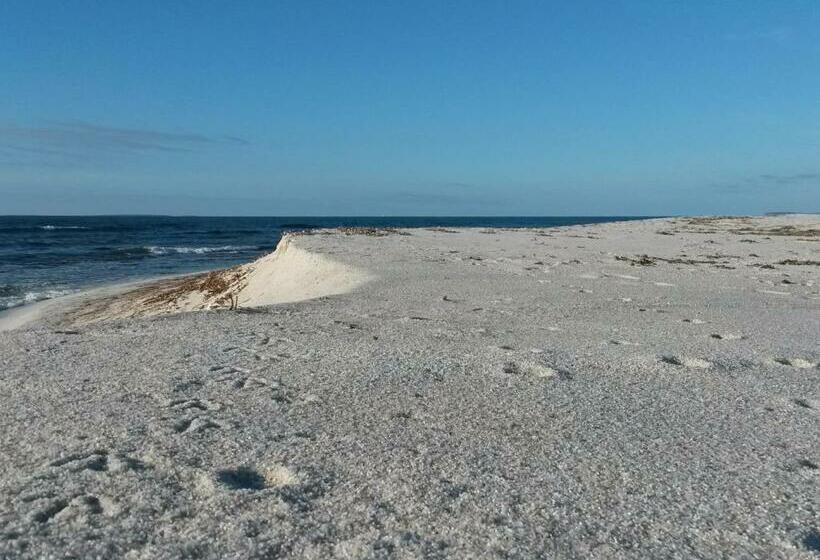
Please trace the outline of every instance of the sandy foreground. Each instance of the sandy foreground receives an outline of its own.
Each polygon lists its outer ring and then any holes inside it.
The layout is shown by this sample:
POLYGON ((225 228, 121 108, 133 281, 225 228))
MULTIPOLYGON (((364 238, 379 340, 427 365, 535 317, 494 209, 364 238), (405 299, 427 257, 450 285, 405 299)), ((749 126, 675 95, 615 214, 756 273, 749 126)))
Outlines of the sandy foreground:
POLYGON ((329 232, 288 236, 273 255, 235 269, 118 290, 43 306, 0 334, 0 558, 252 558, 818 558, 820 546, 820 216, 744 218, 683 218, 526 230, 435 229, 329 232))

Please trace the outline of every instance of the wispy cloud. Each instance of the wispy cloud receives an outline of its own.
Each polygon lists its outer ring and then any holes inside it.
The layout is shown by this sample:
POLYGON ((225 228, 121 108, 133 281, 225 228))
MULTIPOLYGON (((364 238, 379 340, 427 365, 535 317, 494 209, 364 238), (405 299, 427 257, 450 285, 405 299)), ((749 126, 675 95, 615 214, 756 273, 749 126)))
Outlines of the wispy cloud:
POLYGON ((787 174, 762 174, 745 178, 735 182, 725 183, 719 183, 714 185, 717 189, 728 192, 758 192, 762 190, 772 189, 793 188, 807 188, 820 187, 820 173, 812 172, 803 172, 805 173, 787 174))
POLYGON ((56 160, 75 161, 92 159, 95 154, 131 154, 157 152, 177 152, 184 153, 199 152, 217 146, 243 146, 248 144, 247 140, 233 136, 211 136, 193 133, 181 133, 147 129, 118 128, 76 121, 51 123, 41 126, 0 126, 0 154, 6 163, 52 163, 56 160))

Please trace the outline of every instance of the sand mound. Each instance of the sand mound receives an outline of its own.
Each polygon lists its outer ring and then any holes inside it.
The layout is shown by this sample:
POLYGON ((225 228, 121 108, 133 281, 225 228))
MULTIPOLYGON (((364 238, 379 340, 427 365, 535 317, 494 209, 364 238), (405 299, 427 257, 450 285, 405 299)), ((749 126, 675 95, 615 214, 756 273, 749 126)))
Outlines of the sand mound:
POLYGON ((280 303, 288 303, 348 292, 367 281, 370 277, 362 271, 319 254, 310 252, 296 246, 293 235, 287 235, 282 238, 275 251, 247 264, 183 278, 155 282, 108 298, 90 300, 67 314, 70 323, 79 324, 122 318, 151 316, 201 310, 251 308, 280 303))
POLYGON ((245 283, 237 293, 238 307, 253 307, 299 301, 348 292, 367 281, 370 277, 361 270, 333 260, 325 256, 307 251, 296 246, 293 242, 293 236, 285 236, 279 244, 274 252, 240 268, 246 271, 245 283))

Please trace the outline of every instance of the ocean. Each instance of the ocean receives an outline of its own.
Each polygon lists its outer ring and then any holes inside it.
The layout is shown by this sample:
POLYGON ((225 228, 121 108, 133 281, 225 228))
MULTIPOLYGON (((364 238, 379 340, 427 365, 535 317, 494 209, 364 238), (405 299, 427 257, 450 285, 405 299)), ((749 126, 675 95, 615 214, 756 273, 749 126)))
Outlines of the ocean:
POLYGON ((546 227, 633 219, 628 217, 185 217, 151 216, 0 216, 0 310, 15 307, 109 283, 216 269, 250 261, 273 250, 285 231, 331 227, 546 227))

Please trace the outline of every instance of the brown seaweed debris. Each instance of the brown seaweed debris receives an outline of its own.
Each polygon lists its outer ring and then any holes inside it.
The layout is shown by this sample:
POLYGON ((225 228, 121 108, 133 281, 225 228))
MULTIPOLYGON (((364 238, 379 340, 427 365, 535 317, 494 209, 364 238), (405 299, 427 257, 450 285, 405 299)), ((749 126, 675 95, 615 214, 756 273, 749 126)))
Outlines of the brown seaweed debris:
POLYGON ((776 263, 776 264, 783 265, 810 266, 820 266, 820 261, 808 260, 789 259, 785 259, 776 263))
POLYGON ((629 262, 633 266, 652 266, 656 265, 656 260, 645 255, 640 256, 636 258, 629 257, 616 255, 615 259, 619 261, 629 262))
POLYGON ((684 264, 688 265, 701 264, 710 264, 714 265, 719 264, 712 260, 701 260, 686 258, 667 258, 654 256, 650 256, 645 254, 634 257, 618 256, 616 254, 615 259, 619 261, 629 262, 633 266, 653 266, 657 264, 657 262, 663 262, 671 264, 684 264))
POLYGON ((410 233, 391 227, 380 228, 366 227, 339 227, 338 231, 346 235, 362 235, 376 237, 382 237, 393 234, 398 235, 410 235, 410 233))
POLYGON ((412 234, 392 227, 377 228, 373 227, 341 227, 334 229, 308 229, 289 232, 289 235, 307 236, 314 235, 332 235, 336 233, 341 233, 347 235, 362 235, 374 237, 382 237, 390 235, 399 235, 408 236, 412 234))
MULTIPOLYGON (((812 228, 802 228, 791 225, 786 225, 763 227, 754 225, 751 217, 743 216, 704 216, 698 217, 684 218, 671 223, 679 227, 664 231, 663 234, 676 233, 714 234, 724 232, 736 235, 753 236, 785 236, 802 238, 807 241, 816 241, 820 236, 820 230, 812 228)), ((756 241, 744 238, 743 242, 754 242, 756 241)))
POLYGON ((768 228, 741 228, 728 231, 733 234, 744 235, 784 236, 797 237, 805 237, 809 238, 816 237, 820 237, 820 230, 811 228, 807 229, 801 229, 794 226, 786 225, 768 228))
POLYGON ((201 293, 208 298, 217 298, 214 303, 227 306, 231 309, 236 309, 238 302, 237 296, 246 274, 242 267, 238 266, 227 269, 214 271, 186 278, 174 284, 171 288, 159 291, 143 300, 144 305, 158 305, 173 304, 180 298, 195 292, 201 293))
POLYGON ((615 260, 627 262, 633 266, 654 266, 660 262, 671 264, 686 264, 690 265, 699 264, 710 264, 719 268, 727 268, 728 263, 719 261, 716 259, 739 259, 740 257, 736 255, 728 255, 714 254, 712 255, 700 255, 708 260, 684 258, 680 257, 670 258, 647 255, 639 255, 635 257, 626 257, 619 255, 615 255, 615 260))

